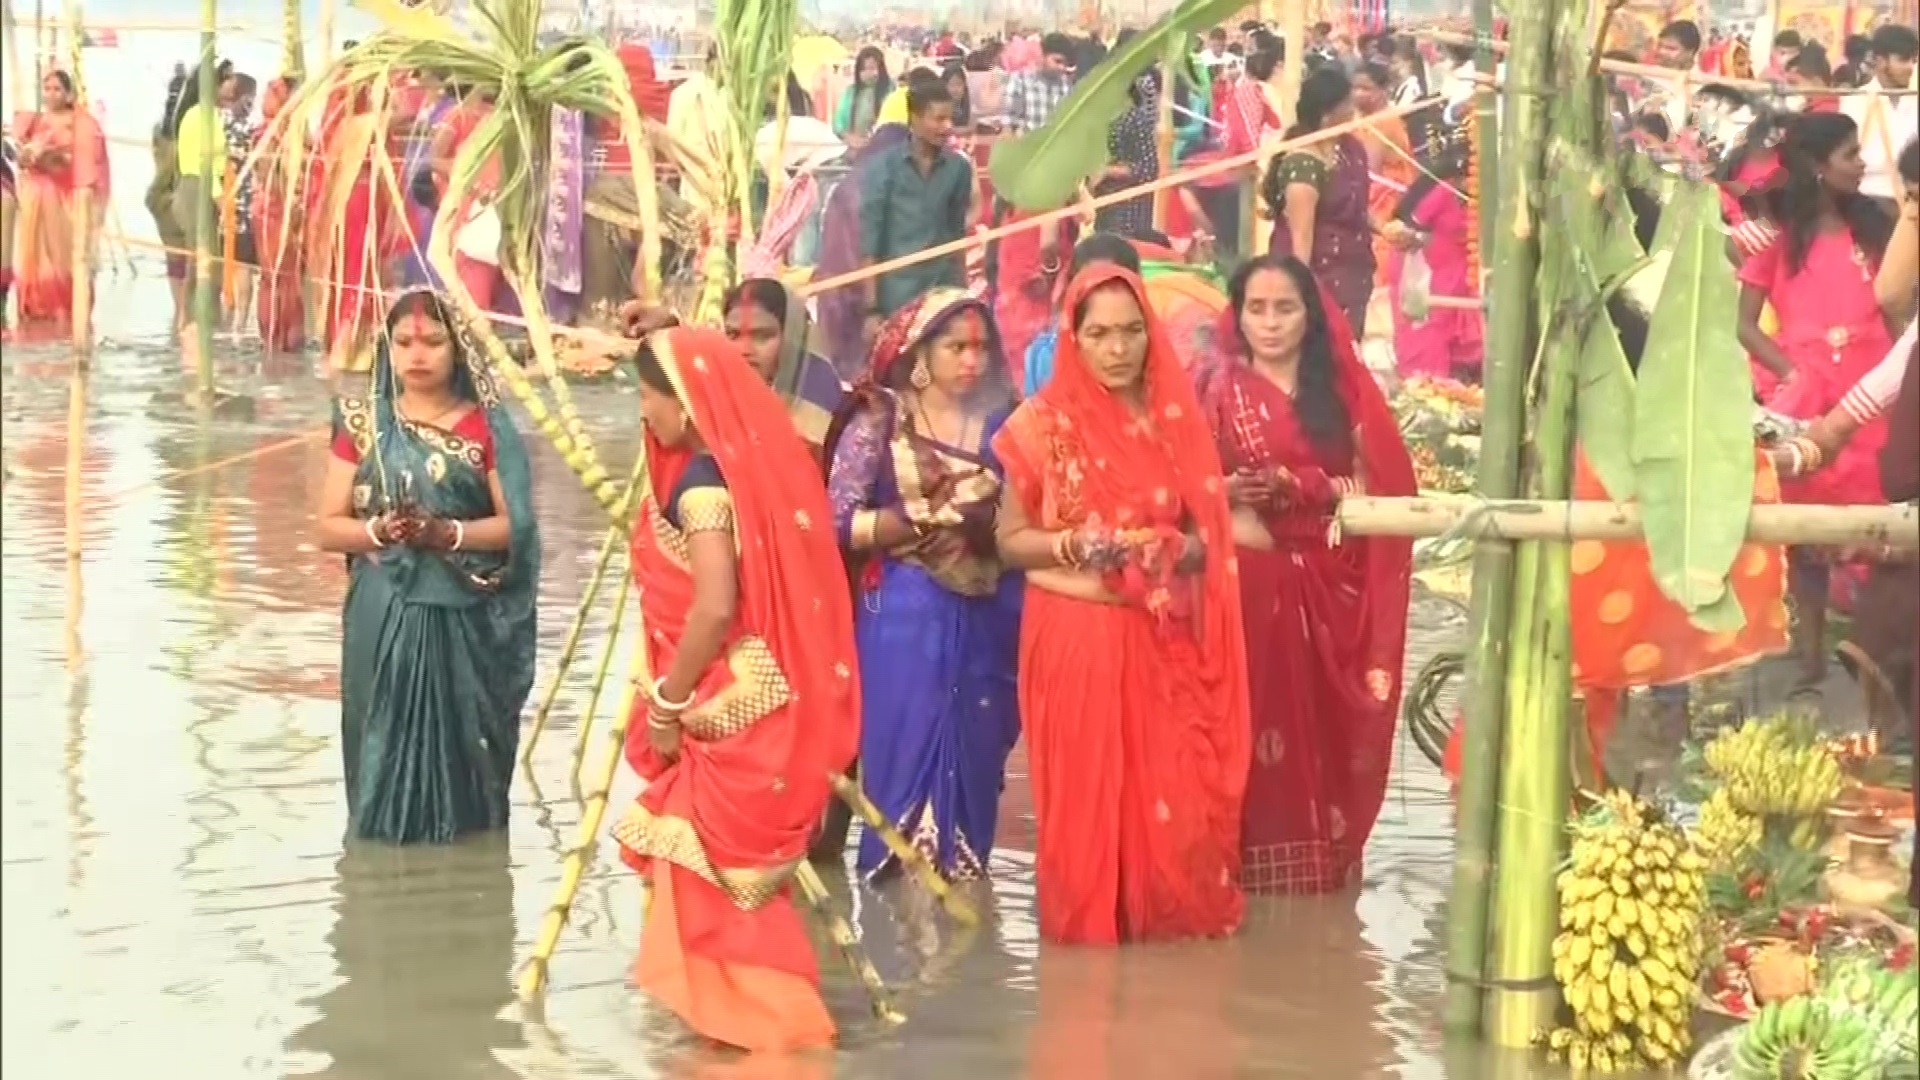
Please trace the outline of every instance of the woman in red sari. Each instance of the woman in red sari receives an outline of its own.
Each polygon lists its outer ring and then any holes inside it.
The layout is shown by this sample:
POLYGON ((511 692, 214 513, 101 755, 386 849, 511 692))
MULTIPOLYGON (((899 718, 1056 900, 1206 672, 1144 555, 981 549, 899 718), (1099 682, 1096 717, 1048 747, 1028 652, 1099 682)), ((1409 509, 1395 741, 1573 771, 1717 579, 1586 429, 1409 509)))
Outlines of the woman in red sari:
POLYGON ((1384 798, 1400 690, 1411 563, 1411 542, 1393 537, 1339 538, 1329 530, 1341 495, 1362 490, 1391 497, 1417 494, 1412 464, 1386 400, 1358 358, 1345 318, 1298 259, 1273 253, 1243 264, 1229 284, 1230 304, 1217 339, 1233 351, 1204 386, 1203 401, 1218 441, 1230 504, 1250 673, 1253 756, 1242 835, 1242 884, 1252 892, 1321 893, 1358 883, 1363 850, 1384 798))
POLYGON ((91 113, 77 102, 73 80, 66 72, 50 71, 42 82, 44 109, 16 120, 19 172, 16 185, 17 217, 13 262, 19 319, 15 332, 21 341, 48 341, 69 337, 72 332, 73 267, 76 244, 92 244, 91 230, 103 216, 109 195, 105 138, 91 113), (74 235, 71 206, 78 190, 92 189, 94 222, 83 237, 74 235))
POLYGON ((748 1050, 791 1050, 832 1044, 835 1029, 819 994, 815 955, 786 890, 829 799, 828 775, 844 773, 858 746, 860 708, 851 607, 825 489, 778 396, 719 331, 674 328, 654 334, 637 354, 650 483, 634 532, 631 559, 649 639, 651 681, 628 729, 627 760, 648 785, 613 830, 627 862, 650 880, 653 901, 635 969, 636 983, 705 1037, 748 1050))
POLYGON ((337 92, 325 107, 315 161, 317 181, 309 186, 306 210, 306 267, 323 285, 323 337, 330 369, 336 372, 363 372, 371 370, 384 301, 384 263, 397 251, 396 206, 387 183, 377 177, 376 155, 388 153, 381 119, 373 108, 370 92, 364 88, 349 93, 337 92))
MULTIPOLYGON (((297 189, 312 148, 300 146, 301 157, 277 167, 262 168, 253 212, 262 276, 256 299, 256 318, 263 345, 269 354, 298 352, 304 345, 306 333, 303 296, 304 290, 302 247, 295 238, 301 235, 303 218, 297 202, 289 200, 289 193, 297 189)), ((263 137, 291 96, 294 87, 290 76, 272 80, 261 97, 261 125, 255 138, 263 137)), ((292 138, 304 138, 304 132, 287 132, 279 149, 288 153, 292 138)))
POLYGON ((1041 936, 1052 942, 1093 944, 1229 934, 1241 923, 1245 900, 1238 884, 1240 817, 1249 757, 1246 669, 1228 511, 1218 454, 1184 369, 1160 327, 1138 276, 1105 263, 1084 269, 1068 287, 1054 377, 1015 411, 992 441, 1007 478, 996 530, 1003 562, 1027 571, 1017 691, 1029 750, 1038 835, 1037 884, 1041 936))

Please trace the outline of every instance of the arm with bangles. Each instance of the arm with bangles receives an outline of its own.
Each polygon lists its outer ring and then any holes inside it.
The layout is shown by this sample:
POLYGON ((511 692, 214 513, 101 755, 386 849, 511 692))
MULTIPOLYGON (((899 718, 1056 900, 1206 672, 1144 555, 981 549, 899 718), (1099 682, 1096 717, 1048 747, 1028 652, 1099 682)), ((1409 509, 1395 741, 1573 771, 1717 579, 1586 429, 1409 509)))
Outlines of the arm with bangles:
POLYGON ((357 459, 344 456, 337 447, 330 457, 317 514, 317 544, 323 551, 359 556, 393 545, 440 551, 504 551, 510 548, 511 520, 505 509, 506 501, 497 474, 490 469, 487 478, 493 513, 485 518, 466 520, 440 518, 405 509, 361 519, 354 512, 352 491, 358 467, 357 459))
POLYGON ((693 487, 679 497, 683 532, 686 537, 693 596, 674 655, 665 673, 649 689, 648 737, 652 746, 663 757, 671 761, 680 753, 683 714, 691 707, 700 676, 720 655, 737 616, 739 586, 732 502, 724 487, 693 487))
POLYGON ((829 472, 828 489, 837 535, 843 550, 854 554, 892 550, 920 537, 921 532, 898 507, 875 507, 889 419, 878 403, 863 408, 848 424, 837 443, 829 472))

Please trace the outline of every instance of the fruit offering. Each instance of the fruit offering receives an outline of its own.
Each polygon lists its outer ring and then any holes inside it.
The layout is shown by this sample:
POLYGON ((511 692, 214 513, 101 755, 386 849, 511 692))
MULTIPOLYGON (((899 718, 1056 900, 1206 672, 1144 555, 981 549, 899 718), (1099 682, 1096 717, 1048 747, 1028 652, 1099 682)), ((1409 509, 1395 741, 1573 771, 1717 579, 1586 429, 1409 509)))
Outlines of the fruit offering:
POLYGON ((1702 805, 1694 833, 1696 840, 1713 870, 1724 870, 1739 866, 1746 857, 1759 847, 1763 836, 1763 824, 1760 818, 1735 807, 1727 787, 1723 786, 1714 790, 1702 805))
POLYGON ((1734 1080, 1874 1080, 1915 1075, 1920 1036, 1920 977, 1912 969, 1896 972, 1861 959, 1839 965, 1819 992, 1764 1007, 1742 1033, 1734 1053, 1734 1080))
POLYGON ((1705 746, 1704 757, 1708 769, 1720 780, 1733 808, 1754 816, 1814 819, 1841 793, 1845 780, 1836 754, 1828 745, 1796 729, 1794 722, 1785 718, 1750 719, 1739 727, 1724 730, 1705 746))
POLYGON ((1546 1033, 1543 1040, 1550 1058, 1567 1061, 1574 1069, 1607 1073, 1683 1063, 1689 1051, 1695 982, 1701 959, 1705 860, 1681 830, 1623 792, 1614 791, 1572 826, 1571 865, 1557 878, 1562 930, 1553 943, 1554 972, 1571 1016, 1571 1024, 1546 1033))

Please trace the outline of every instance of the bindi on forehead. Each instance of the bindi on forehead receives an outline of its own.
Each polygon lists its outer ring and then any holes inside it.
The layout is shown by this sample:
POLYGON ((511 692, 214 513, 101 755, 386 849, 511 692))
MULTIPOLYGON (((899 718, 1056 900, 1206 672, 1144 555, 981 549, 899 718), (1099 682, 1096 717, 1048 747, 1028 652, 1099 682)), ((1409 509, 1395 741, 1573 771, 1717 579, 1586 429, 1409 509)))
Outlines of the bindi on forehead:
POLYGON ((415 312, 403 316, 396 328, 399 334, 415 339, 435 336, 444 334, 444 327, 435 319, 423 313, 415 312))

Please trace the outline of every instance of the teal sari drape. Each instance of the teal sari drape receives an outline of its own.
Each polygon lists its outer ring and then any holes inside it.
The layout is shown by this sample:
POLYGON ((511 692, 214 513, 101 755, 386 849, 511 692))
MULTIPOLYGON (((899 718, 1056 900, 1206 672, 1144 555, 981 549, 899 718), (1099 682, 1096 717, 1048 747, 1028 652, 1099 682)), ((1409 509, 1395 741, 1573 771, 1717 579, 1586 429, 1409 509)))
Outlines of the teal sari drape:
MULTIPOLYGON (((533 683, 539 539, 532 505, 530 469, 524 445, 484 377, 458 364, 455 385, 483 407, 493 443, 493 461, 512 524, 508 552, 442 552, 393 547, 349 558, 350 582, 344 613, 342 674, 343 746, 351 835, 394 843, 447 842, 465 833, 504 826, 519 735, 519 716, 533 683)), ((401 420, 393 407, 389 359, 384 345, 376 362, 372 398, 338 400, 333 422, 353 439, 359 458, 353 494, 356 516, 364 518, 410 503, 431 516, 470 521, 494 515, 482 446, 459 435, 401 420)))

